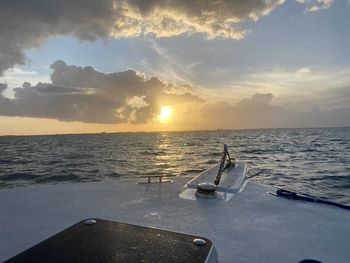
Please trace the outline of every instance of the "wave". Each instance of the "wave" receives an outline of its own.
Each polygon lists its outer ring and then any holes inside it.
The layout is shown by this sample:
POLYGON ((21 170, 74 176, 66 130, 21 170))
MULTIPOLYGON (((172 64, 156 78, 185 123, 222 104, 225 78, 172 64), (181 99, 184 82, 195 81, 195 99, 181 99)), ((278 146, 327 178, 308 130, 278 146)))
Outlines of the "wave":
POLYGON ((215 164, 219 163, 220 160, 214 160, 210 159, 212 160, 208 160, 204 163, 207 164, 215 164))
POLYGON ((222 152, 205 152, 207 153, 203 153, 202 156, 222 156, 222 152))
POLYGON ((0 165, 3 164, 12 164, 13 162, 13 160, 9 159, 0 159, 0 165))
POLYGON ((81 181, 81 178, 78 176, 72 173, 65 175, 56 175, 45 177, 39 178, 35 180, 38 183, 58 182, 77 182, 81 181))
POLYGON ((150 155, 159 156, 166 155, 168 154, 164 151, 150 151, 147 150, 139 152, 139 154, 144 155, 150 155))
POLYGON ((24 165, 29 164, 33 162, 32 160, 15 159, 0 159, 0 165, 24 165))
POLYGON ((6 181, 14 181, 25 180, 30 181, 38 177, 37 175, 31 173, 21 172, 14 172, 0 177, 1 180, 6 181))

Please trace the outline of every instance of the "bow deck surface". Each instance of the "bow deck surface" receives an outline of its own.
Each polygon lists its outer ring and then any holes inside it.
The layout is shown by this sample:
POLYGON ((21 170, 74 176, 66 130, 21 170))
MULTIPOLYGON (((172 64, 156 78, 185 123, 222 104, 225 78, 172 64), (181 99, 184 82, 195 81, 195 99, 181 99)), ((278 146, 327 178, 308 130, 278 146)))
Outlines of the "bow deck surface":
POLYGON ((289 200, 268 194, 273 188, 248 182, 244 190, 226 200, 221 198, 213 200, 201 199, 190 200, 179 197, 190 178, 176 177, 172 183, 154 184, 137 184, 135 180, 121 180, 114 182, 49 185, 4 190, 0 190, 0 261, 7 259, 40 242, 85 218, 99 218, 179 232, 206 237, 213 241, 218 253, 219 262, 298 262, 303 259, 310 258, 325 262, 349 262, 350 254, 350 212, 339 208, 323 205, 289 200))

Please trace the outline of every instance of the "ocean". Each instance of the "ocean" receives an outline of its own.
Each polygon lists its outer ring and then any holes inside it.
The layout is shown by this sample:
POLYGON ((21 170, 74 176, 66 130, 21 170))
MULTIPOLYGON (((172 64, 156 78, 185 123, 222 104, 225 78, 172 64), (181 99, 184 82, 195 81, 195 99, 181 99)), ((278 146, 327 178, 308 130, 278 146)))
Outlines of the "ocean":
POLYGON ((248 162, 250 180, 260 183, 288 189, 344 204, 350 204, 350 128, 312 128, 308 129, 266 129, 246 130, 133 133, 61 135, 29 136, 0 136, 0 189, 31 186, 39 184, 54 184, 72 182, 77 183, 81 182, 118 180, 123 177, 135 177, 146 175, 194 176, 220 161, 224 142, 228 145, 231 157, 235 157, 237 161, 248 162))

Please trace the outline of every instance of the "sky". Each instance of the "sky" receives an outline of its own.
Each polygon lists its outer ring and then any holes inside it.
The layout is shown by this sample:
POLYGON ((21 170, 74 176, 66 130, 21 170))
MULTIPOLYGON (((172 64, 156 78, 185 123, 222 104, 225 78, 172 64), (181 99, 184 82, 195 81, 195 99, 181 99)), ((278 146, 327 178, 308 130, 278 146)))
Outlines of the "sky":
POLYGON ((273 128, 350 126, 350 1, 344 0, 193 0, 146 1, 138 0, 2 0, 0 4, 0 135, 80 133, 142 131, 273 128))

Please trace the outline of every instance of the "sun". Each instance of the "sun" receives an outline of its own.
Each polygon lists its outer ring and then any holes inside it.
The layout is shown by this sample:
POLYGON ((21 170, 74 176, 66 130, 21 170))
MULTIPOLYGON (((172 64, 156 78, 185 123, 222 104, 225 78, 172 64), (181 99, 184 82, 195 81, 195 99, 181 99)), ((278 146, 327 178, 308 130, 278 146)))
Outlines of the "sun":
POLYGON ((169 121, 172 114, 172 110, 170 106, 162 106, 160 110, 160 113, 158 117, 160 122, 164 123, 169 121))

